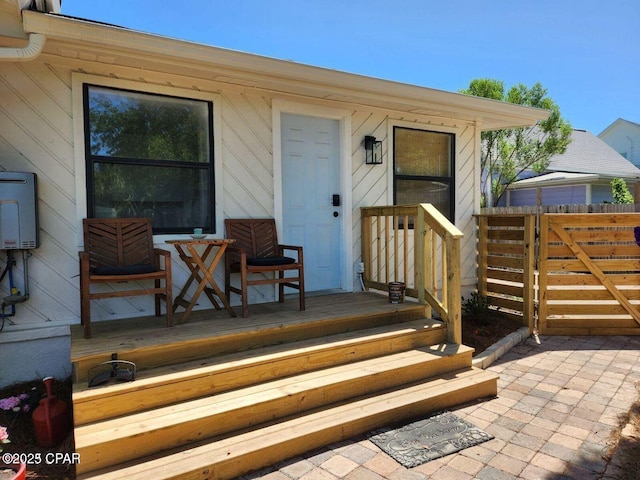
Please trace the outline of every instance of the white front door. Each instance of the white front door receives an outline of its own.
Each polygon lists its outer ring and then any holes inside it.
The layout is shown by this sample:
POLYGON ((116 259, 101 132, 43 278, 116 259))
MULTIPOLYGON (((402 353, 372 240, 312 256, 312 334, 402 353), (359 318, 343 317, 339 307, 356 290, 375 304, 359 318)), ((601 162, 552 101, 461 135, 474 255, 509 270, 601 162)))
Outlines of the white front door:
POLYGON ((342 198, 340 190, 340 165, 339 120, 289 114, 282 114, 281 122, 282 130, 281 136, 282 142, 283 235, 281 243, 304 246, 305 285, 307 292, 340 289, 341 232, 342 198))

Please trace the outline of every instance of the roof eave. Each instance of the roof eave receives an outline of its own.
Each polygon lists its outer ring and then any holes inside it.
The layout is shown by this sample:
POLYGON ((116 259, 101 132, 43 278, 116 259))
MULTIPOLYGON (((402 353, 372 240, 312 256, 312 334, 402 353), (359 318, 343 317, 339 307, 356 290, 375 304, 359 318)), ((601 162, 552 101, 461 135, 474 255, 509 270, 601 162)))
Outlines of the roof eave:
POLYGON ((542 176, 515 182, 509 185, 508 189, 514 190, 536 188, 540 188, 556 186, 562 186, 574 184, 578 182, 586 183, 609 182, 615 178, 622 178, 627 182, 633 182, 640 181, 640 177, 633 176, 629 177, 612 174, 604 174, 588 173, 582 174, 576 173, 575 176, 565 178, 543 179, 544 175, 542 176), (539 179, 537 181, 533 179, 539 179))
POLYGON ((148 58, 155 56, 170 59, 177 63, 187 62, 213 68, 220 67, 233 70, 239 81, 249 76, 259 89, 261 78, 265 84, 272 84, 274 80, 282 82, 301 82, 307 86, 316 86, 325 98, 345 98, 352 102, 375 107, 392 108, 420 115, 453 118, 478 124, 482 130, 489 130, 530 126, 548 117, 549 112, 545 110, 386 80, 242 52, 185 41, 80 19, 31 11, 23 11, 23 26, 26 33, 41 33, 52 39, 74 42, 110 50, 116 50, 123 54, 143 54, 148 58))

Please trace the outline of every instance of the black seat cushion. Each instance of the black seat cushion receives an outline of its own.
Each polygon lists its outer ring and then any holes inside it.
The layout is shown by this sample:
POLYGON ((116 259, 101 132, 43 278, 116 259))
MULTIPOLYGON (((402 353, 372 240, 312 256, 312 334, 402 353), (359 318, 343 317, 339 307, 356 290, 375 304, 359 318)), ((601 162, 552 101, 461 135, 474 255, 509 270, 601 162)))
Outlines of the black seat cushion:
POLYGON ((94 268, 91 273, 95 275, 128 275, 152 273, 158 271, 156 267, 150 264, 139 264, 137 265, 115 266, 102 266, 94 268))
POLYGON ((247 265, 258 266, 271 266, 284 265, 296 263, 296 261, 294 258, 282 256, 274 256, 272 257, 257 257, 247 258, 247 265))

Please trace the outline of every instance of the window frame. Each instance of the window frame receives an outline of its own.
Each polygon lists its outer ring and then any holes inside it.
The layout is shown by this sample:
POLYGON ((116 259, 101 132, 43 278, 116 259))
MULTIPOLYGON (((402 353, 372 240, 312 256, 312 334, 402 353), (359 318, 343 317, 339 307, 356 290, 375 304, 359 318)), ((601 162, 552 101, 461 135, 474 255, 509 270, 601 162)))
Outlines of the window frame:
POLYGON ((205 233, 215 234, 218 229, 218 217, 216 213, 216 201, 219 187, 216 182, 217 158, 216 152, 217 146, 215 140, 216 123, 215 114, 215 101, 210 98, 203 98, 199 95, 192 96, 184 93, 151 91, 135 86, 126 87, 104 84, 100 82, 82 81, 81 89, 83 120, 82 134, 84 142, 84 156, 86 207, 86 217, 95 217, 94 186, 93 167, 97 162, 118 165, 153 166, 179 168, 183 167, 195 170, 206 170, 209 192, 207 202, 209 225, 196 225, 171 228, 163 227, 154 227, 154 235, 166 235, 191 233, 195 227, 201 227, 205 233), (127 92, 152 97, 180 99, 197 102, 201 102, 207 106, 208 162, 179 162, 172 160, 162 160, 95 155, 91 154, 89 95, 89 91, 91 87, 110 90, 116 92, 127 92))
POLYGON ((397 205, 398 180, 404 180, 434 182, 438 182, 447 184, 449 188, 449 197, 448 199, 450 208, 449 215, 444 215, 454 224, 456 211, 455 204, 455 192, 456 178, 455 174, 456 156, 456 133, 443 131, 431 130, 424 128, 416 128, 415 126, 393 125, 392 130, 393 140, 392 161, 391 169, 393 178, 392 182, 393 188, 392 200, 394 205, 397 205), (398 146, 397 138, 396 134, 398 129, 418 131, 428 133, 446 136, 450 138, 449 157, 451 174, 447 177, 426 175, 396 174, 396 150, 398 146))

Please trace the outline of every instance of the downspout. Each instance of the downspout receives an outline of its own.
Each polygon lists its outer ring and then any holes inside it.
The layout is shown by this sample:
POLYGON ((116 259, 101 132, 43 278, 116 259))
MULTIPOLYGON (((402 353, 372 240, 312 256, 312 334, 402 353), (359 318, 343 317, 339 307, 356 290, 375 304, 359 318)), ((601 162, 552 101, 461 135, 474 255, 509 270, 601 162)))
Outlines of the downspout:
POLYGON ((29 61, 35 59, 42 52, 46 39, 45 35, 37 33, 29 33, 29 42, 25 47, 17 48, 4 47, 0 48, 0 61, 29 61))

